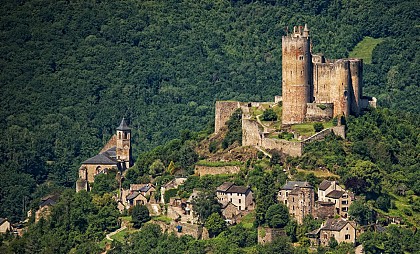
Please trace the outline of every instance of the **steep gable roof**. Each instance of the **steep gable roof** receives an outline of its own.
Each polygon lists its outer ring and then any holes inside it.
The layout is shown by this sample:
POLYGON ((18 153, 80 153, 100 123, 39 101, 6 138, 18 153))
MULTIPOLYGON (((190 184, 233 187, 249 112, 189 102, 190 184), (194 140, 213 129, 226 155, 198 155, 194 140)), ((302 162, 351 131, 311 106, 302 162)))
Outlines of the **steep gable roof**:
POLYGON ((280 189, 285 190, 292 190, 296 187, 305 188, 314 188, 308 183, 310 182, 302 181, 289 181, 280 189))
POLYGON ((332 182, 327 180, 323 180, 320 184, 318 189, 324 191, 330 187, 332 183, 332 182))
POLYGON ((120 124, 117 128, 117 130, 125 131, 130 130, 131 130, 128 126, 124 118, 123 118, 120 124))
POLYGON ((224 192, 228 190, 233 184, 234 186, 234 183, 230 182, 224 182, 223 184, 217 187, 217 191, 222 191, 224 192))

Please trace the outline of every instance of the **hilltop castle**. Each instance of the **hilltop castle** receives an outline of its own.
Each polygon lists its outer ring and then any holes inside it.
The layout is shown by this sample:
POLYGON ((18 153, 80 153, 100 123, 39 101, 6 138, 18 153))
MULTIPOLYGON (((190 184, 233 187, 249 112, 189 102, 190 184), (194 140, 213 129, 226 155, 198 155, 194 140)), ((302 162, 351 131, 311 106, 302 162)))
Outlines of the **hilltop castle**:
POLYGON ((311 43, 308 26, 304 26, 294 27, 293 33, 282 37, 282 99, 283 103, 282 114, 282 124, 286 125, 327 118, 352 115, 359 115, 362 110, 368 107, 372 98, 362 97, 363 78, 363 63, 361 59, 343 59, 335 60, 325 59, 323 55, 316 55, 311 52, 311 43))
POLYGON ((282 37, 282 96, 276 96, 275 102, 249 102, 227 101, 217 101, 215 109, 215 134, 219 133, 225 126, 226 122, 237 108, 242 110, 242 146, 255 146, 267 149, 276 149, 292 156, 302 156, 304 144, 322 139, 331 132, 345 138, 344 126, 337 126, 326 129, 309 137, 301 137, 294 132, 294 141, 287 140, 274 137, 279 130, 265 126, 253 112, 282 104, 282 114, 281 125, 286 129, 294 124, 317 121, 328 121, 334 118, 346 117, 350 115, 358 115, 369 107, 376 107, 376 98, 362 96, 363 78, 363 63, 361 59, 343 59, 333 60, 324 58, 321 54, 312 54, 311 50, 312 46, 307 25, 293 28, 293 33, 282 37))
POLYGON ((89 183, 93 183, 96 175, 107 172, 109 169, 114 168, 123 171, 132 166, 131 145, 131 130, 128 126, 124 118, 123 118, 119 126, 117 127, 116 132, 98 154, 84 161, 79 169, 79 178, 76 183, 76 191, 84 190, 88 191, 90 188, 89 183))

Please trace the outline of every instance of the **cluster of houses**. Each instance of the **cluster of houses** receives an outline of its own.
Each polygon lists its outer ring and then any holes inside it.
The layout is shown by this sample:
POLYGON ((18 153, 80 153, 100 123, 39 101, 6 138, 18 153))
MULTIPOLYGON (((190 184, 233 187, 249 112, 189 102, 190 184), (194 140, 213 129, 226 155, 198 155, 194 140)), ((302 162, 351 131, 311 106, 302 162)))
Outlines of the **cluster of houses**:
POLYGON ((304 217, 310 215, 315 218, 325 221, 320 228, 313 231, 307 234, 313 246, 322 245, 327 246, 333 237, 338 243, 342 242, 355 243, 356 233, 356 226, 354 222, 347 220, 349 207, 354 199, 353 193, 344 189, 334 181, 323 180, 319 186, 317 192, 318 200, 315 201, 315 194, 314 187, 307 182, 301 181, 288 181, 281 189, 278 194, 278 201, 284 204, 288 207, 290 215, 295 218, 298 223, 302 225, 304 217))

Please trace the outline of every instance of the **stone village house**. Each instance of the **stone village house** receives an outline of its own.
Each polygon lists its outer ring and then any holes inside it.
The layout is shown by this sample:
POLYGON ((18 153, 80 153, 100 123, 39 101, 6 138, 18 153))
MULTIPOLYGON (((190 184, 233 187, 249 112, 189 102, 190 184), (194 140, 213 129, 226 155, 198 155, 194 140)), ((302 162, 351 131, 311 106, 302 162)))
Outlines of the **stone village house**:
POLYGON ((303 224, 303 217, 310 215, 315 216, 314 207, 314 189, 308 182, 296 181, 288 181, 280 190, 278 193, 278 201, 284 204, 288 207, 290 215, 296 219, 299 224, 303 224))
POLYGON ((319 186, 318 191, 318 200, 324 202, 329 202, 334 203, 335 210, 335 214, 337 214, 344 218, 348 218, 348 211, 350 206, 354 199, 354 194, 350 191, 344 189, 340 186, 334 181, 323 180, 319 186))
POLYGON ((320 245, 324 246, 328 246, 331 238, 335 238, 338 243, 344 242, 349 243, 355 244, 356 238, 356 227, 354 222, 349 221, 342 218, 336 219, 330 219, 332 218, 326 220, 326 222, 322 224, 320 228, 313 231, 307 234, 311 242, 311 246, 316 246, 320 245))
POLYGON ((133 206, 138 205, 145 205, 149 203, 154 203, 156 202, 154 196, 156 192, 156 190, 155 186, 150 183, 146 184, 131 184, 129 190, 123 190, 122 193, 122 204, 124 205, 125 209, 128 209, 133 206))
POLYGON ((240 221, 240 219, 250 211, 254 210, 255 206, 252 190, 248 187, 242 186, 238 186, 231 182, 226 182, 216 188, 216 196, 218 200, 222 205, 222 214, 226 219, 230 223, 236 223, 240 221))

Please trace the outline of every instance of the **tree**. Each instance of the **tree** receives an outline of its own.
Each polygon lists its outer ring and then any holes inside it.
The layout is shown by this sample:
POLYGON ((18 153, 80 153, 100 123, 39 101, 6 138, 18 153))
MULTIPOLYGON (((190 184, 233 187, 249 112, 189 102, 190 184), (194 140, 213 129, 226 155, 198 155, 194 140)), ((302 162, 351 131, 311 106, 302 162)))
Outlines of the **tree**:
POLYGON ((269 207, 266 213, 265 218, 266 221, 271 228, 282 228, 287 225, 290 219, 289 216, 289 212, 287 207, 283 204, 274 204, 269 207))
POLYGON ((213 213, 206 219, 205 226, 208 229, 210 237, 214 237, 218 235, 222 232, 227 229, 226 223, 221 216, 217 213, 213 213))
POLYGON ((160 159, 156 159, 149 167, 149 174, 153 176, 154 176, 161 173, 165 170, 165 166, 161 160, 160 159))
POLYGON ((268 109, 263 112, 263 113, 262 117, 264 121, 276 121, 277 119, 277 115, 275 111, 271 108, 268 109))
POLYGON ((105 173, 99 174, 95 176, 95 181, 93 184, 92 193, 102 195, 107 192, 109 192, 113 191, 118 188, 118 183, 116 179, 116 174, 111 172, 107 173, 105 173))
POLYGON ((356 200, 350 205, 349 210, 349 215, 351 219, 362 225, 366 225, 374 221, 374 213, 363 200, 356 200))
POLYGON ((168 166, 166 170, 169 174, 173 175, 174 174, 176 169, 175 164, 173 161, 171 161, 168 166))
POLYGON ((132 214, 132 221, 135 228, 140 228, 143 224, 151 219, 148 208, 146 206, 142 205, 136 205, 133 207, 132 214))
POLYGON ((207 220, 208 217, 214 213, 220 214, 221 207, 215 196, 214 192, 208 191, 210 192, 200 192, 196 198, 194 198, 192 203, 194 212, 198 217, 198 218, 202 224, 203 223, 207 220))
POLYGON ((350 177, 353 177, 365 183, 362 185, 363 187, 360 192, 364 193, 381 194, 381 185, 380 183, 382 179, 382 175, 377 165, 370 161, 366 161, 358 160, 355 164, 350 170, 350 177))

